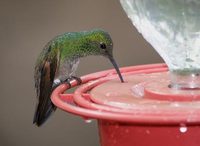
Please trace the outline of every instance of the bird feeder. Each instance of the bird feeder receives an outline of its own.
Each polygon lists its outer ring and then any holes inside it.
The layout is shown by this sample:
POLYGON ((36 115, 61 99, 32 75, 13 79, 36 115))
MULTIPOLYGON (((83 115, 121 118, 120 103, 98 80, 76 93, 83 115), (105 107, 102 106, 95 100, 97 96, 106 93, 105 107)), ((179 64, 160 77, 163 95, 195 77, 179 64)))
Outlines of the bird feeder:
MULTIPOLYGON (((162 145, 165 146, 174 145, 189 146, 198 146, 200 142, 199 136, 200 132, 200 90, 181 90, 180 92, 167 86, 170 80, 167 66, 164 64, 154 64, 150 65, 145 65, 121 68, 122 73, 126 82, 124 83, 120 83, 114 70, 108 70, 87 75, 82 77, 83 83, 73 94, 69 94, 65 93, 69 85, 64 84, 55 89, 51 98, 54 104, 63 110, 82 117, 85 119, 96 119, 98 123, 101 146, 147 146, 145 145, 158 146, 162 145)), ((75 81, 71 83, 75 86, 76 82, 75 81)))
MULTIPOLYGON (((199 42, 200 36, 200 24, 199 26, 200 3, 195 0, 186 1, 180 0, 120 0, 121 4, 128 16, 132 21, 134 25, 144 37, 157 51, 163 58, 166 64, 155 64, 124 67, 120 69, 126 83, 121 83, 117 77, 115 70, 108 70, 87 75, 81 77, 82 81, 82 85, 77 88, 73 94, 69 94, 65 92, 69 87, 65 84, 61 85, 55 89, 51 97, 52 101, 56 106, 65 111, 82 117, 85 119, 96 119, 98 123, 101 146, 186 146, 200 146, 200 140, 199 138, 200 132, 200 46, 199 42)), ((72 81, 72 86, 76 86, 76 81, 72 81)))

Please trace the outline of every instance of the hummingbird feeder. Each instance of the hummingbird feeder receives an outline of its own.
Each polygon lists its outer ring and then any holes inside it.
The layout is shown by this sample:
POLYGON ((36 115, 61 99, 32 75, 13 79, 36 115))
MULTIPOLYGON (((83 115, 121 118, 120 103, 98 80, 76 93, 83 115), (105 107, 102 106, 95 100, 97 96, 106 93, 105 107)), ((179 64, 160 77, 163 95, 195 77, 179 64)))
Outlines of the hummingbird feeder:
MULTIPOLYGON (((82 85, 75 90, 73 94, 69 94, 65 92, 68 88, 68 84, 62 84, 53 91, 51 98, 52 102, 58 107, 63 110, 82 117, 86 119, 95 119, 98 121, 99 133, 101 146, 186 146, 200 146, 200 141, 199 137, 200 133, 200 44, 200 24, 199 26, 200 3, 196 0, 185 1, 181 0, 120 0, 121 4, 128 16, 132 21, 134 25, 144 37, 157 51, 163 58, 166 64, 155 64, 124 67, 120 69, 125 82, 121 83, 117 77, 115 70, 108 70, 86 75, 81 77, 82 81, 82 85)), ((72 81, 72 86, 77 86, 76 81, 72 81)))

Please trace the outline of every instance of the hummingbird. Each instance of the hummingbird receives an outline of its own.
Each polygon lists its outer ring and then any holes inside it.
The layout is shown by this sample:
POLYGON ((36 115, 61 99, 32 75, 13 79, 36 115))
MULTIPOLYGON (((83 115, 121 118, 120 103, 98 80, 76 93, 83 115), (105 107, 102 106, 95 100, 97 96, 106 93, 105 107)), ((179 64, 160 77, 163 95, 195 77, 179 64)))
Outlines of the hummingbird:
POLYGON ((73 79, 77 80, 78 83, 81 84, 81 79, 75 76, 75 72, 78 66, 80 58, 85 57, 91 55, 98 55, 103 56, 109 59, 113 65, 121 81, 124 82, 123 78, 120 72, 117 64, 114 59, 113 54, 113 43, 110 35, 105 31, 101 29, 94 29, 89 31, 73 32, 68 32, 57 36, 48 42, 38 57, 35 66, 34 76, 35 84, 37 99, 36 111, 34 116, 33 123, 39 127, 45 122, 52 113, 56 110, 56 106, 52 103, 50 97, 52 92, 55 88, 61 84, 66 83, 70 85, 70 81, 73 79))

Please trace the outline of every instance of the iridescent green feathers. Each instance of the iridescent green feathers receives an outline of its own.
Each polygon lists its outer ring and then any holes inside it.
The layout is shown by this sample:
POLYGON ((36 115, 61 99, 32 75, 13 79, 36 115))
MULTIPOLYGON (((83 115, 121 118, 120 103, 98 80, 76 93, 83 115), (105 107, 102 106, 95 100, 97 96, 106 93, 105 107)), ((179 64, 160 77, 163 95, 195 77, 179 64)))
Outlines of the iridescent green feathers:
POLYGON ((67 57, 67 59, 77 57, 84 57, 90 55, 101 55, 105 54, 106 55, 104 51, 100 49, 100 42, 101 42, 105 43, 107 47, 111 50, 112 50, 112 41, 108 33, 101 30, 94 30, 92 31, 87 31, 70 33, 66 33, 62 35, 57 37, 54 42, 54 44, 56 48, 58 42, 59 44, 59 48, 63 48, 61 50, 61 62, 65 60, 67 57))

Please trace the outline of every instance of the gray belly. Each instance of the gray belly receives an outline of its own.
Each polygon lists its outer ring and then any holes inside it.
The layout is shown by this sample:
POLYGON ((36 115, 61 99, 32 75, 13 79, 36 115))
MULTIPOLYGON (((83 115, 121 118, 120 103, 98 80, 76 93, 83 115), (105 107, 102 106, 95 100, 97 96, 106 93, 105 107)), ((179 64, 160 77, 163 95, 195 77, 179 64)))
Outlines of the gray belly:
POLYGON ((56 73, 55 80, 57 79, 62 80, 62 81, 67 79, 68 78, 73 75, 75 75, 75 72, 77 68, 79 63, 79 59, 75 59, 71 61, 67 60, 63 62, 65 63, 60 63, 59 67, 58 68, 56 73))

